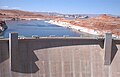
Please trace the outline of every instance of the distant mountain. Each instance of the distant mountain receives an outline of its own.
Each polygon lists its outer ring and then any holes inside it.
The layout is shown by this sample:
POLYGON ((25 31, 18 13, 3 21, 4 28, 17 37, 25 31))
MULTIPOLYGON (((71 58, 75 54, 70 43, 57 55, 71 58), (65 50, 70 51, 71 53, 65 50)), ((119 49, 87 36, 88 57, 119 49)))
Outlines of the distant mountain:
MULTIPOLYGON (((32 12, 19 10, 15 10, 5 9, 0 9, 0 19, 6 18, 7 19, 17 19, 30 18, 34 18, 38 19, 36 18, 41 19, 39 18, 43 19, 47 19, 62 18, 73 18, 71 19, 78 18, 90 18, 88 17, 92 18, 90 17, 96 17, 100 15, 101 14, 63 14, 55 12, 32 12)), ((112 15, 108 14, 111 16, 115 16, 116 15, 112 15)))
MULTIPOLYGON (((33 12, 36 14, 48 15, 53 16, 57 16, 64 17, 75 16, 73 17, 77 16, 81 17, 82 16, 87 16, 91 18, 97 17, 98 16, 103 14, 65 14, 54 12, 33 12)), ((116 15, 106 14, 110 16, 119 17, 116 15)))
POLYGON ((40 14, 36 14, 31 12, 18 10, 10 10, 4 9, 0 9, 0 17, 3 18, 16 18, 29 17, 44 17, 44 16, 40 14))
POLYGON ((9 15, 19 15, 17 16, 22 15, 34 15, 34 13, 26 11, 16 10, 4 9, 0 9, 0 13, 2 14, 9 15))
POLYGON ((59 15, 61 13, 53 12, 34 12, 32 13, 39 14, 50 15, 59 15))
POLYGON ((15 10, 5 9, 0 9, 0 19, 4 19, 2 18, 6 19, 10 19, 11 21, 11 19, 15 20, 18 19, 16 20, 20 19, 24 19, 22 18, 27 19, 27 18, 31 19, 29 18, 34 19, 32 18, 36 19, 40 18, 39 19, 41 18, 42 19, 47 19, 45 18, 49 19, 50 18, 54 18, 52 17, 38 13, 31 12, 19 10, 15 10))

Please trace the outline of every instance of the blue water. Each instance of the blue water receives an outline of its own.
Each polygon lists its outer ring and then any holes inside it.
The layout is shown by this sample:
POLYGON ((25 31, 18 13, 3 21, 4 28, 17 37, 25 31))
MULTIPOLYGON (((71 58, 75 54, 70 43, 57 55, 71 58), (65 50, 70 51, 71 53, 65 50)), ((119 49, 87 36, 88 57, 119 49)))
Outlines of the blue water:
POLYGON ((55 25, 53 25, 43 21, 44 20, 38 20, 40 21, 36 20, 32 20, 30 21, 24 20, 20 20, 22 21, 6 21, 8 28, 4 33, 4 37, 7 38, 10 32, 16 32, 20 35, 22 35, 26 37, 31 37, 32 35, 45 36, 46 37, 47 36, 54 35, 59 37, 60 35, 60 37, 66 35, 68 35, 72 37, 79 37, 80 35, 80 34, 70 30, 66 28, 55 25))

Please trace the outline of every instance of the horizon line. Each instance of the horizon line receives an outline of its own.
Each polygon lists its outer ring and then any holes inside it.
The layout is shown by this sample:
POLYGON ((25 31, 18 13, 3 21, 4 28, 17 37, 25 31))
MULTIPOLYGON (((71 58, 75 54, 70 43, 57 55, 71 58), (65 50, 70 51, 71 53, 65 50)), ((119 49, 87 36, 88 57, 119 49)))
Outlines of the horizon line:
POLYGON ((45 13, 43 12, 48 13, 52 13, 65 14, 77 14, 90 15, 88 14, 93 15, 100 15, 104 14, 111 15, 120 16, 120 15, 115 14, 103 13, 64 13, 53 11, 33 11, 20 9, 16 9, 6 8, 0 8, 0 10, 16 10, 29 12, 39 12, 37 13, 41 12, 45 13))

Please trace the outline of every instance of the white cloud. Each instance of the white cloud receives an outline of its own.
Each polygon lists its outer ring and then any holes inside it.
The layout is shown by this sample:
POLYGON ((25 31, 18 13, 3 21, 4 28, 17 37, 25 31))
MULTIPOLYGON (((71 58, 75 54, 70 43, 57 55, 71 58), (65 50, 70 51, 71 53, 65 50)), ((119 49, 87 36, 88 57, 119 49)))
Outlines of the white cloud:
POLYGON ((14 7, 4 6, 0 6, 0 9, 21 9, 18 7, 14 7))
POLYGON ((7 6, 0 6, 0 9, 7 9, 9 7, 7 6))

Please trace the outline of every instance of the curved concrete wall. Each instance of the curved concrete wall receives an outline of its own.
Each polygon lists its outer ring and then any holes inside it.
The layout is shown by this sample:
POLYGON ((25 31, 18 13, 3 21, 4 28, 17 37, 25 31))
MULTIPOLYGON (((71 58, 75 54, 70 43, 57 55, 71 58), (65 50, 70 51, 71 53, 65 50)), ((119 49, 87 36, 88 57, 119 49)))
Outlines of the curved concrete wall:
POLYGON ((37 55, 39 60, 36 63, 39 68, 43 68, 39 70, 39 74, 43 76, 45 75, 46 77, 48 74, 48 77, 106 77, 104 73, 105 72, 104 69, 104 59, 103 57, 104 53, 102 48, 98 45, 80 45, 76 46, 68 46, 52 48, 43 49, 34 51, 36 55, 37 55), (49 57, 46 57, 47 56, 49 57))
MULTIPOLYGON (((119 77, 120 75, 120 65, 119 67, 120 61, 120 48, 120 40, 113 40, 112 51, 112 60, 111 58, 112 63, 109 65, 105 65, 104 62, 105 49, 104 48, 104 41, 103 39, 99 39, 77 38, 41 38, 39 39, 20 39, 12 44, 11 45, 10 47, 13 46, 13 51, 9 52, 9 54, 8 55, 8 50, 10 43, 10 42, 8 44, 8 40, 0 40, 0 53, 2 53, 0 56, 0 77, 119 77), (19 44, 14 44, 17 43, 19 44), (9 55, 10 53, 10 57, 9 55)), ((15 42, 18 39, 14 39, 15 42)), ((11 42, 13 42, 14 41, 12 40, 11 42)))

